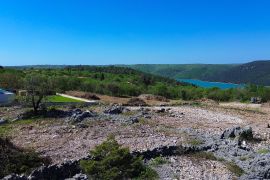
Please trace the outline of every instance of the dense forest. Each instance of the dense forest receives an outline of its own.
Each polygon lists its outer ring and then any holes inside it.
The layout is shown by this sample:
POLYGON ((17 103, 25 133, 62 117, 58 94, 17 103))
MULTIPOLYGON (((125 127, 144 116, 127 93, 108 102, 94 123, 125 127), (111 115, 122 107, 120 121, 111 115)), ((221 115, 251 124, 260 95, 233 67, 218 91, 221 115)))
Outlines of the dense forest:
POLYGON ((67 67, 53 69, 49 68, 36 68, 16 69, 8 68, 0 69, 0 87, 7 89, 25 89, 25 79, 30 76, 36 75, 41 76, 53 85, 53 90, 59 92, 63 92, 71 90, 76 90, 114 96, 136 96, 147 93, 164 96, 171 99, 176 99, 191 100, 203 98, 207 98, 219 101, 231 101, 235 100, 244 101, 248 101, 252 97, 262 97, 262 101, 266 101, 270 100, 270 89, 262 86, 248 85, 244 88, 238 89, 231 89, 223 90, 216 88, 211 88, 209 89, 197 87, 189 84, 180 83, 175 80, 164 77, 153 75, 125 67, 105 66, 65 66, 67 67))
POLYGON ((230 69, 238 65, 226 64, 216 64, 218 65, 212 64, 139 64, 137 65, 129 65, 125 66, 128 67, 141 71, 154 74, 171 78, 175 79, 179 78, 186 79, 197 79, 206 80, 216 74, 230 69))
POLYGON ((141 64, 143 65, 128 65, 128 67, 145 72, 163 76, 176 79, 178 78, 187 79, 196 79, 210 81, 226 82, 246 84, 251 83, 253 84, 269 86, 270 84, 270 61, 255 61, 250 63, 242 64, 181 64, 171 65, 173 64, 168 65, 164 64, 150 65, 141 64))
POLYGON ((270 61, 253 61, 255 62, 248 63, 231 68, 220 72, 215 75, 209 76, 208 80, 215 81, 229 82, 238 83, 251 83, 261 85, 270 85, 270 61))

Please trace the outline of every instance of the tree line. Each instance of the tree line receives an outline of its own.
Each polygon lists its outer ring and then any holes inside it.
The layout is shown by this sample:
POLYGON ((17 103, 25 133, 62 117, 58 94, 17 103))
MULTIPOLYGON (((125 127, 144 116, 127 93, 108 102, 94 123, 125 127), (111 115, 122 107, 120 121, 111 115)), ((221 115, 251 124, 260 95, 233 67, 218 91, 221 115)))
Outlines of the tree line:
POLYGON ((39 82, 46 82, 47 85, 51 83, 51 87, 45 87, 52 91, 63 92, 71 90, 75 90, 115 96, 137 96, 141 94, 148 94, 160 95, 172 99, 194 100, 203 98, 207 98, 219 101, 248 101, 252 97, 261 97, 263 102, 270 100, 270 88, 262 86, 258 86, 249 84, 243 88, 230 89, 222 90, 218 88, 201 88, 184 83, 180 83, 174 80, 137 71, 129 68, 109 66, 104 67, 84 66, 70 66, 60 69, 29 69, 25 70, 5 69, 0 69, 0 87, 8 89, 25 89, 27 84, 29 85, 29 79, 43 79, 39 82))

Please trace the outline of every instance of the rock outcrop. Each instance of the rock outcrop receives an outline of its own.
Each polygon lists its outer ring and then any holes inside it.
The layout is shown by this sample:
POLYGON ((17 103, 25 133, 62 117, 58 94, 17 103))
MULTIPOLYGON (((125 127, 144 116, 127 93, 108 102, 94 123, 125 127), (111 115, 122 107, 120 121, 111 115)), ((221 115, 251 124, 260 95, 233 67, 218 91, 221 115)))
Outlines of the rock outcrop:
POLYGON ((104 113, 107 114, 120 114, 124 111, 124 107, 116 105, 114 106, 112 106, 105 110, 104 113))
POLYGON ((82 121, 86 118, 95 117, 97 116, 97 114, 91 111, 83 111, 79 109, 75 109, 77 110, 72 111, 72 115, 66 120, 69 122, 74 123, 78 123, 82 121))
MULTIPOLYGON (((270 179, 270 153, 267 151, 263 153, 259 153, 252 148, 253 138, 252 127, 233 127, 224 131, 221 135, 217 134, 216 135, 202 131, 190 128, 181 128, 177 129, 179 134, 184 134, 196 141, 195 143, 191 143, 188 141, 169 146, 162 146, 152 149, 146 149, 142 151, 136 151, 131 153, 135 156, 142 156, 146 162, 151 159, 156 157, 163 156, 168 157, 204 151, 210 152, 218 159, 222 159, 224 163, 228 162, 232 162, 237 166, 242 169, 244 173, 239 179, 270 179)), ((21 176, 13 174, 5 177, 6 180, 19 179, 23 180, 50 179, 63 179, 68 178, 71 180, 82 180, 87 179, 87 176, 81 173, 78 161, 70 161, 57 165, 43 166, 34 170, 29 177, 21 176)), ((110 111, 114 111, 113 114, 102 114, 97 117, 110 117, 113 121, 135 123, 139 121, 138 119, 144 115, 149 113, 149 111, 145 109, 141 109, 130 116, 126 116, 123 114, 114 114, 116 110, 119 112, 119 107, 110 108, 110 111)), ((90 116, 91 117, 91 112, 87 112, 79 110, 76 110, 73 118, 78 118, 78 121, 90 116)), ((269 149, 269 146, 264 148, 269 149)), ((120 108, 123 112, 122 107, 120 108)))
POLYGON ((221 138, 222 139, 234 138, 239 137, 241 139, 252 139, 253 137, 252 128, 248 126, 249 127, 240 128, 240 126, 238 126, 233 128, 227 129, 222 133, 221 138))

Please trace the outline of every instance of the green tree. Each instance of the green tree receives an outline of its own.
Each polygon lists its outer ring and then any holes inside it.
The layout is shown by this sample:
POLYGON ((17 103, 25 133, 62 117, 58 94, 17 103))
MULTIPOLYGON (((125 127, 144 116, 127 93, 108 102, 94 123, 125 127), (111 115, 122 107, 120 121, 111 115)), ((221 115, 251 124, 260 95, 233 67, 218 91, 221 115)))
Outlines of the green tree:
POLYGON ((22 80, 19 75, 19 74, 14 73, 10 72, 6 72, 1 74, 0 75, 0 87, 8 89, 18 89, 22 86, 21 83, 22 85, 22 80))
POLYGON ((31 104, 35 113, 37 113, 41 103, 43 99, 53 91, 54 87, 52 84, 52 83, 51 79, 45 76, 37 74, 32 74, 26 76, 24 84, 25 84, 25 88, 27 91, 26 102, 31 104))

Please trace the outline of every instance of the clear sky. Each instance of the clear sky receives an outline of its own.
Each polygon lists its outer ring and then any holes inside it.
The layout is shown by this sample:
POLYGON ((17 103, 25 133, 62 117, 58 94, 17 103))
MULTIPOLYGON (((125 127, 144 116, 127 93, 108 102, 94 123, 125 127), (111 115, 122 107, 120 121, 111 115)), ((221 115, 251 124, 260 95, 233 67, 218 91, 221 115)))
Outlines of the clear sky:
POLYGON ((58 64, 162 64, 171 63, 176 64, 199 63, 240 63, 255 60, 270 59, 270 0, 41 0, 0 0, 0 65, 58 64))

